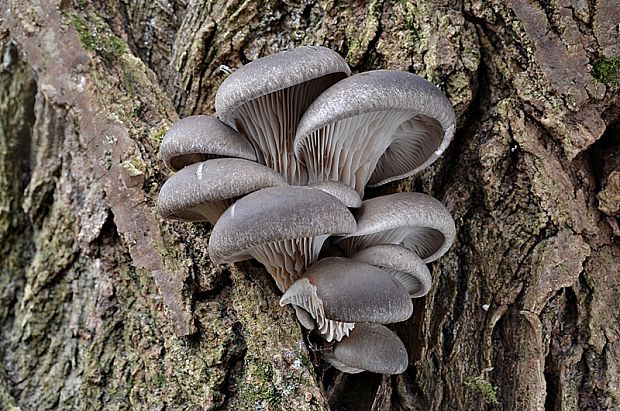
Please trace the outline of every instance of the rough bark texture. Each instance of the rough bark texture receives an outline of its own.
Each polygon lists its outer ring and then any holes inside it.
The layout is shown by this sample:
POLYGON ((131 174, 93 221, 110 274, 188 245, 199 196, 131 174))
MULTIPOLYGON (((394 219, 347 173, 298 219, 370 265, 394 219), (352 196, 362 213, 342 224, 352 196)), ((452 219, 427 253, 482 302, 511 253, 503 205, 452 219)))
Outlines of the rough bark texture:
POLYGON ((0 4, 0 43, 3 58, 0 73, 0 409, 321 409, 350 410, 541 409, 619 409, 620 401, 620 255, 618 216, 620 212, 620 10, 616 0, 400 1, 343 2, 325 1, 124 0, 100 2, 77 0, 6 0, 0 4), (212 266, 206 254, 209 225, 163 222, 154 211, 154 199, 167 174, 156 154, 164 131, 179 116, 212 112, 215 92, 225 76, 222 65, 233 68, 264 55, 302 44, 324 44, 342 53, 354 71, 382 68, 414 71, 441 86, 454 104, 459 120, 458 134, 444 157, 420 176, 369 192, 367 196, 403 190, 428 192, 446 203, 458 225, 457 243, 433 268, 434 290, 417 303, 414 318, 394 327, 410 349, 411 365, 406 373, 392 378, 366 374, 346 376, 327 369, 306 346, 291 311, 278 308, 276 287, 256 264, 225 268, 212 266))

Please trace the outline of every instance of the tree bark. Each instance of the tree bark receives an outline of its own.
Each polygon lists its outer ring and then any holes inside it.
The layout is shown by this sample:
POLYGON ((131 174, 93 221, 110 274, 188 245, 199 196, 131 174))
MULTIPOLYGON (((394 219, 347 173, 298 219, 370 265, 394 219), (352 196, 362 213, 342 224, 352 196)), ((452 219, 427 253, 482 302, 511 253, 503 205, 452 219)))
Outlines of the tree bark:
POLYGON ((618 217, 620 210, 620 11, 615 0, 419 1, 376 0, 371 2, 174 0, 87 2, 83 0, 8 0, 0 4, 0 213, 0 409, 289 409, 293 410, 606 409, 620 408, 620 253, 618 217), (413 71, 439 85, 451 99, 459 118, 457 135, 442 159, 418 176, 367 192, 366 197, 399 191, 423 191, 440 199, 454 215, 458 231, 456 243, 432 268, 434 282, 431 294, 415 302, 414 317, 394 327, 409 349, 411 367, 402 376, 344 375, 328 368, 307 346, 291 310, 279 308, 277 288, 257 263, 223 267, 213 266, 206 252, 210 225, 164 222, 155 212, 154 201, 167 174, 157 154, 162 135, 178 117, 213 112, 214 94, 226 75, 221 66, 234 68, 267 54, 303 44, 323 44, 340 52, 355 72, 383 68, 413 71))

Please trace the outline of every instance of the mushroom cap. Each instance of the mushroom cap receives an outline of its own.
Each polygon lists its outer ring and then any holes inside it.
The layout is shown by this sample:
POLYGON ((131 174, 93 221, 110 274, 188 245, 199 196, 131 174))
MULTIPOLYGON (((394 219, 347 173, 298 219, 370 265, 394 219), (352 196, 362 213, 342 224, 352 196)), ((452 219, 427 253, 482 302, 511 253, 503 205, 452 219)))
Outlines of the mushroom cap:
POLYGON ((179 171, 167 180, 160 191, 157 202, 158 211, 162 217, 190 221, 211 221, 210 216, 214 214, 213 210, 223 210, 228 207, 228 203, 221 205, 216 203, 241 196, 266 187, 286 185, 285 178, 278 173, 260 164, 248 160, 232 158, 221 158, 188 165, 179 171))
POLYGON ((166 166, 173 171, 177 171, 188 165, 217 157, 233 157, 256 161, 256 156, 254 150, 248 140, 237 132, 214 117, 203 115, 197 115, 184 118, 174 124, 165 135, 160 148, 160 155, 166 166))
POLYGON ((310 187, 318 189, 327 193, 337 198, 349 208, 357 208, 361 206, 362 200, 359 194, 354 189, 343 183, 336 181, 323 181, 307 185, 310 187))
POLYGON ((234 127, 234 112, 243 104, 258 97, 314 79, 334 74, 339 74, 338 79, 350 76, 350 69, 342 57, 333 50, 319 46, 303 46, 263 57, 239 68, 224 80, 216 94, 215 105, 218 116, 224 122, 234 127))
POLYGON ((409 361, 405 346, 396 334, 383 325, 370 323, 357 323, 349 336, 336 343, 332 355, 338 362, 354 369, 359 369, 382 374, 401 374, 407 369, 409 361))
POLYGON ((356 211, 357 229, 354 233, 345 236, 339 243, 351 255, 357 251, 377 244, 397 244, 415 252, 425 263, 431 262, 442 256, 450 247, 455 237, 456 231, 454 222, 448 210, 437 200, 427 195, 420 193, 406 193, 387 195, 364 201, 361 207, 356 211))
POLYGON ((336 179, 353 186, 361 193, 367 182, 377 185, 415 173, 433 162, 447 147, 455 131, 455 114, 449 101, 438 87, 417 75, 403 71, 377 70, 354 75, 339 82, 322 93, 308 108, 299 123, 294 143, 296 156, 309 168, 310 180, 336 179))
POLYGON ((362 262, 376 266, 390 273, 400 282, 404 285, 412 298, 417 298, 425 295, 429 292, 432 282, 432 278, 427 266, 416 253, 398 245, 386 244, 381 244, 364 249, 359 251, 354 255, 353 260, 362 262))
POLYGON ((237 70, 224 81, 217 92, 215 105, 218 116, 226 123, 246 136, 255 149, 257 161, 283 174, 291 185, 306 185, 307 176, 304 168, 299 166, 292 149, 295 131, 300 119, 307 108, 316 97, 333 84, 349 75, 350 71, 343 58, 333 51, 323 47, 301 47, 258 59, 237 70))
POLYGON ((389 323, 403 321, 409 318, 414 310, 411 299, 405 287, 387 272, 374 266, 344 258, 326 258, 315 263, 305 272, 303 277, 292 285, 281 298, 280 305, 290 304, 299 305, 311 314, 321 324, 321 317, 342 322, 366 322, 389 323))
POLYGON ((254 248, 269 243, 292 239, 322 236, 329 234, 343 234, 353 232, 356 226, 355 219, 347 207, 334 197, 320 190, 301 186, 282 186, 262 189, 242 198, 224 212, 213 229, 209 241, 209 256, 216 263, 234 262, 239 255, 246 255, 254 248))

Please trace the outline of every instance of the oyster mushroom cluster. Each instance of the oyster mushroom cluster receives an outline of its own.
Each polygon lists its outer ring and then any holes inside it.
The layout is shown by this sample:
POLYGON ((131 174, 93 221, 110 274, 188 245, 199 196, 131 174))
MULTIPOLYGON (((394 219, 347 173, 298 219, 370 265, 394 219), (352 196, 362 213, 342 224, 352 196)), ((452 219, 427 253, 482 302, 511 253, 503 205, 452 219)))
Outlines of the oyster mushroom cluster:
POLYGON ((397 193, 363 201, 365 186, 376 186, 412 175, 429 165, 442 154, 454 134, 455 116, 449 101, 436 86, 410 72, 379 70, 352 75, 343 57, 325 47, 300 47, 256 60, 236 70, 222 84, 215 97, 216 117, 200 115, 184 118, 172 126, 161 144, 161 158, 175 174, 166 181, 158 197, 158 208, 162 217, 187 221, 208 221, 214 226, 209 240, 209 255, 214 264, 231 263, 253 258, 264 265, 282 292, 281 305, 292 305, 302 326, 324 339, 324 359, 340 370, 351 373, 363 371, 390 374, 403 373, 409 364, 406 349, 398 337, 384 325, 408 319, 412 313, 412 298, 424 297, 432 284, 427 264, 447 252, 455 236, 455 225, 447 209, 434 198, 418 193, 397 193))

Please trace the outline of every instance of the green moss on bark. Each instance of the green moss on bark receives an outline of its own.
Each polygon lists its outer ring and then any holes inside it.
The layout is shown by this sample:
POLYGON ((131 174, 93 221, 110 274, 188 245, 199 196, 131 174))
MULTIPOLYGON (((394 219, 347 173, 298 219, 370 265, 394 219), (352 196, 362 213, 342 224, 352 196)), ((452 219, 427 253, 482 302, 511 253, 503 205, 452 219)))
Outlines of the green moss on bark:
POLYGON ((113 34, 107 24, 101 17, 94 14, 90 14, 87 20, 76 14, 72 14, 66 17, 67 22, 74 27, 79 34, 81 42, 85 49, 95 52, 104 59, 112 62, 118 60, 121 56, 127 52, 127 46, 124 41, 113 34))
POLYGON ((595 78, 604 84, 609 86, 616 85, 620 83, 620 56, 609 57, 602 56, 594 65, 593 70, 593 74, 595 78))

